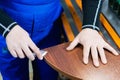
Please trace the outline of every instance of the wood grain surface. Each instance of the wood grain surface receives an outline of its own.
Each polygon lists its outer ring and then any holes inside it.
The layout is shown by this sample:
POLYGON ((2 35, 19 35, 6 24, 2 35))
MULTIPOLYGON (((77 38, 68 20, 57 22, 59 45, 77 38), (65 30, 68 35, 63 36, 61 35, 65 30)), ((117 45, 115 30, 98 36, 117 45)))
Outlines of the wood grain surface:
POLYGON ((45 57, 46 62, 53 68, 59 72, 70 78, 74 80, 120 80, 120 56, 115 56, 111 53, 107 51, 105 51, 105 52, 108 62, 106 65, 102 64, 100 60, 99 59, 100 63, 100 67, 97 68, 93 65, 91 57, 89 59, 89 64, 85 65, 84 63, 83 65, 82 58, 82 46, 78 45, 75 49, 71 51, 67 51, 66 48, 69 44, 70 43, 64 43, 59 45, 51 47, 44 49, 48 51, 48 53, 45 57))

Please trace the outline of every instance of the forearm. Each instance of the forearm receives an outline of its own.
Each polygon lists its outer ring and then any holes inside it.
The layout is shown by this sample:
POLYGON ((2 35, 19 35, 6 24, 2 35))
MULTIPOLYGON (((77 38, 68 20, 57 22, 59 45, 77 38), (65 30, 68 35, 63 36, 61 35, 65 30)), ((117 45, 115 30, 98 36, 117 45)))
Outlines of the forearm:
POLYGON ((83 28, 82 26, 83 30, 85 28, 90 28, 94 29, 99 30, 100 20, 100 14, 101 10, 102 0, 82 0, 83 10, 83 28))
POLYGON ((0 9, 0 34, 5 37, 7 36, 7 35, 14 26, 18 24, 8 16, 4 11, 0 9))

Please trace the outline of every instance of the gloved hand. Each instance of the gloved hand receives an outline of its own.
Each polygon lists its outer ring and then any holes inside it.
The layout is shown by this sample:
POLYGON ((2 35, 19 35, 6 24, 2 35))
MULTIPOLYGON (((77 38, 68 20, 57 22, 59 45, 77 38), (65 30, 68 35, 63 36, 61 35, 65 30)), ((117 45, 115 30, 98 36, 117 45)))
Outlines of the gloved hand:
POLYGON ((100 56, 101 60, 104 65, 105 63, 106 65, 107 61, 104 51, 104 48, 110 51, 115 55, 118 55, 117 51, 114 49, 105 41, 104 40, 101 36, 97 31, 92 29, 86 28, 87 29, 83 29, 75 38, 67 48, 67 50, 71 50, 75 48, 76 45, 80 43, 81 44, 83 45, 83 62, 86 64, 88 64, 89 61, 88 60, 90 54, 90 50, 91 50, 91 54, 93 59, 93 63, 97 68, 99 66, 99 62, 98 58, 99 60, 98 53, 100 56))
POLYGON ((6 37, 6 41, 8 49, 13 57, 25 58, 23 57, 27 56, 30 60, 34 60, 35 58, 33 54, 34 52, 35 54, 38 58, 39 59, 43 59, 43 58, 38 47, 36 46, 29 36, 29 34, 23 29, 18 25, 16 25, 8 34, 6 37))

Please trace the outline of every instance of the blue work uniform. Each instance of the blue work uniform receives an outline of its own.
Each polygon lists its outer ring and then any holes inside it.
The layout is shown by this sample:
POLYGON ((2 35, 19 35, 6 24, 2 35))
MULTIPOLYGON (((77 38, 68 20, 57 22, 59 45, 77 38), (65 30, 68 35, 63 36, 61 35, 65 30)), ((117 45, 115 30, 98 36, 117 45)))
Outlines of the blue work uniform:
MULTIPOLYGON (((59 18, 62 11, 62 8, 60 4, 60 0, 0 0, 0 8, 2 9, 15 21, 24 29, 28 32, 31 38, 40 49, 41 49, 61 43, 60 42, 60 20, 57 18, 59 18)), ((3 80, 29 80, 28 60, 26 57, 25 59, 13 58, 7 49, 7 46, 5 40, 1 35, 0 38, 0 70, 3 77, 3 80)), ((57 76, 58 76, 57 72, 47 65, 44 60, 38 60, 36 57, 35 61, 32 62, 33 66, 34 80, 57 80, 57 76)))

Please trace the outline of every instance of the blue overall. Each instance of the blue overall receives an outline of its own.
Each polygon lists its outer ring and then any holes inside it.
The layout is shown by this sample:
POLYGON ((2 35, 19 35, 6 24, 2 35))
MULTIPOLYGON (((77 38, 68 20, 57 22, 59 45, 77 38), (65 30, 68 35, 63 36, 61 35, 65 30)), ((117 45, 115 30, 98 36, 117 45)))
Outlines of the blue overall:
MULTIPOLYGON (((60 0, 0 0, 0 8, 2 9, 12 18, 24 29, 28 32, 31 38, 40 49, 41 49, 61 43, 60 42, 60 25, 59 21, 61 21, 58 19, 62 11, 61 5, 60 4, 60 0)), ((29 80, 28 60, 26 57, 25 59, 13 58, 7 49, 6 43, 4 38, 1 35, 0 38, 0 71, 3 77, 3 80, 29 80)), ((44 60, 38 60, 36 57, 35 61, 32 62, 33 66, 34 80, 57 80, 57 76, 58 76, 57 72, 52 69, 51 67, 46 64, 44 60)))

